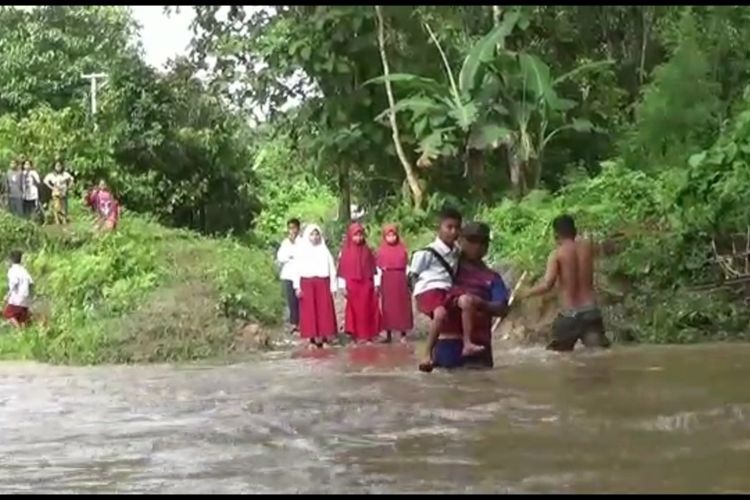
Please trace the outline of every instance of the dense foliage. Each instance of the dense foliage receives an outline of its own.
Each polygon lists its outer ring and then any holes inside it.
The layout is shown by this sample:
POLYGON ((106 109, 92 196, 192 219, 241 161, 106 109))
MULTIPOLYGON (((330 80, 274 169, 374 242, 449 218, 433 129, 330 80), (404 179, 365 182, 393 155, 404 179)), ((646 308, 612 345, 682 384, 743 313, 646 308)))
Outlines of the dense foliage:
POLYGON ((234 348, 241 327, 247 323, 275 324, 279 322, 282 312, 281 295, 268 293, 268 285, 274 281, 274 269, 270 256, 259 250, 251 250, 231 240, 209 240, 188 231, 166 229, 146 218, 128 212, 116 232, 102 235, 94 232, 91 218, 76 209, 74 215, 78 222, 66 230, 50 227, 42 229, 0 211, 3 247, 21 248, 27 253, 23 262, 35 279, 36 295, 33 325, 19 334, 0 336, 0 356, 82 364, 94 363, 185 360, 226 354, 234 348))
MULTIPOLYGON (((0 7, 0 162, 21 154, 34 158, 44 173, 60 152, 84 185, 103 175, 117 189, 129 211, 151 214, 161 222, 234 238, 214 244, 190 235, 189 242, 226 266, 214 274, 227 286, 220 294, 225 314, 268 319, 277 306, 252 295, 272 275, 264 260, 257 275, 245 276, 246 259, 266 259, 245 246, 262 246, 267 257, 291 216, 323 223, 334 247, 353 203, 364 208, 373 243, 383 222, 399 222, 413 248, 429 240, 434 210, 448 202, 490 221, 497 237, 492 256, 522 269, 540 271, 551 244, 549 220, 563 210, 575 213, 583 229, 602 238, 616 237, 621 250, 604 264, 604 286, 629 284, 617 302, 629 319, 630 338, 661 343, 744 336, 748 319, 741 294, 723 290, 695 295, 689 287, 723 277, 712 247, 747 231, 750 119, 747 82, 750 75, 750 9, 743 6, 302 6, 250 7, 195 6, 193 51, 161 73, 143 62, 136 26, 127 8, 112 6, 26 8, 0 7), (90 116, 88 86, 81 73, 108 72, 96 116, 90 116)), ((159 290, 165 272, 188 273, 179 263, 165 269, 151 226, 141 220, 108 240, 93 240, 63 250, 30 225, 26 231, 0 218, 0 229, 10 242, 40 249, 33 262, 51 288, 70 281, 77 291, 59 305, 59 321, 72 326, 86 323, 87 306, 107 295, 106 316, 111 319, 133 310, 132 297, 159 290), (67 260, 80 258, 90 277, 77 282, 67 260), (128 250, 115 259, 109 245, 128 250)), ((57 359, 74 346, 44 354, 57 359)), ((163 241, 183 238, 170 231, 163 241)))
POLYGON ((428 241, 432 211, 447 201, 491 221, 498 236, 494 256, 519 268, 540 271, 551 245, 550 220, 564 210, 575 213, 583 229, 601 238, 616 237, 621 251, 605 263, 604 281, 629 284, 618 300, 630 319, 629 338, 651 341, 689 341, 745 335, 747 320, 744 304, 728 291, 690 294, 689 286, 723 278, 711 244, 747 230, 744 148, 747 103, 744 99, 750 55, 742 37, 750 33, 750 12, 746 7, 672 6, 571 7, 551 6, 396 7, 290 6, 248 11, 238 8, 196 7, 194 60, 206 67, 216 87, 239 82, 227 96, 240 107, 260 106, 270 111, 269 127, 296 131, 287 137, 294 152, 319 161, 310 167, 319 182, 339 191, 342 204, 351 198, 371 211, 366 221, 372 234, 384 220, 400 221, 414 245, 428 241), (300 104, 280 107, 292 97, 300 104))

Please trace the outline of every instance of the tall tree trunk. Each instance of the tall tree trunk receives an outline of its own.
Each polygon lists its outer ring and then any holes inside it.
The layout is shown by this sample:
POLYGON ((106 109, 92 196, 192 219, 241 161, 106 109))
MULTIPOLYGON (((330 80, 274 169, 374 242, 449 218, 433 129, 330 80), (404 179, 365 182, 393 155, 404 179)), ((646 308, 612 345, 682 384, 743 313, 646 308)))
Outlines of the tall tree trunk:
POLYGON ((649 14, 649 10, 647 6, 641 7, 642 35, 640 61, 638 75, 640 84, 642 85, 646 77, 646 70, 645 72, 647 48, 650 33, 651 23, 649 14))
POLYGON ((525 193, 524 166, 517 152, 513 139, 509 139, 505 144, 509 171, 509 177, 511 184, 512 190, 516 198, 519 199, 523 197, 525 193))
POLYGON ((339 220, 347 224, 351 221, 351 191, 349 170, 349 165, 344 161, 339 164, 338 186, 340 195, 339 216, 339 220))
POLYGON ((405 172, 407 182, 411 192, 413 203, 416 208, 421 208, 423 203, 423 193, 413 166, 410 162, 405 153, 401 144, 395 110, 394 112, 395 103, 391 83, 389 79, 390 71, 385 48, 385 27, 381 7, 376 4, 375 9, 378 21, 378 40, 379 50, 385 78, 385 88, 389 105, 389 110, 388 115, 391 128, 393 141, 396 152, 405 172))

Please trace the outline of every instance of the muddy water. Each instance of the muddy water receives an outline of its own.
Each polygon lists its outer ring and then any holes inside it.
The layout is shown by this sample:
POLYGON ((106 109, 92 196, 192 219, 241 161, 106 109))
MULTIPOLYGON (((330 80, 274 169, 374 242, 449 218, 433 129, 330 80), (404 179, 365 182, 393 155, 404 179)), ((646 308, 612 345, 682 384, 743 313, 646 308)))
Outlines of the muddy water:
POLYGON ((0 364, 0 493, 154 492, 163 493, 308 492, 749 492, 750 483, 750 345, 621 349, 605 353, 577 353, 566 357, 534 349, 499 350, 495 371, 420 374, 410 346, 373 346, 291 356, 279 353, 246 363, 229 366, 60 368, 29 364, 0 364))

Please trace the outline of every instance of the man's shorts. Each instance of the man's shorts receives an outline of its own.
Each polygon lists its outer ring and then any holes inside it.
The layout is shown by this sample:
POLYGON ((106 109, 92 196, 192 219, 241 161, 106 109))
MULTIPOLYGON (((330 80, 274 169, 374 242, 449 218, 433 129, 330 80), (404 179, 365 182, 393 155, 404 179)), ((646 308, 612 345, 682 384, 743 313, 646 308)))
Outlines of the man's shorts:
POLYGON ((10 304, 7 304, 4 310, 3 314, 5 318, 9 320, 13 319, 20 324, 26 324, 30 319, 30 315, 29 308, 10 304))
POLYGON ((553 338, 546 349, 558 351, 571 351, 580 338, 586 347, 599 347, 606 348, 610 346, 610 342, 605 333, 605 329, 600 310, 594 307, 562 313, 556 318, 553 327, 553 338))
POLYGON ((451 369, 464 367, 465 368, 490 368, 494 367, 492 349, 490 344, 482 344, 485 348, 478 353, 470 356, 462 357, 463 340, 459 338, 450 338, 446 339, 438 339, 433 350, 433 365, 438 368, 451 369))

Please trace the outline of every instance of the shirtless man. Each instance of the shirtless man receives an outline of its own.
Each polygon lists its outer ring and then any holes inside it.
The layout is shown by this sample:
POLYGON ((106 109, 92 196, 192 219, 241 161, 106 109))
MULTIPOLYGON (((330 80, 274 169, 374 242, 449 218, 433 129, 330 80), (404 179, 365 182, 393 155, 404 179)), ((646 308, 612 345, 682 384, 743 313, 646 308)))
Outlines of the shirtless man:
POLYGON ((547 293, 559 281, 563 310, 556 319, 553 326, 553 339, 546 349, 558 351, 572 351, 579 338, 588 347, 609 347, 610 343, 605 334, 605 330, 600 310, 596 304, 593 280, 594 259, 598 251, 596 245, 590 240, 576 239, 577 232, 573 218, 569 215, 561 215, 552 222, 557 247, 549 256, 545 275, 543 281, 521 296, 527 298, 547 293))

